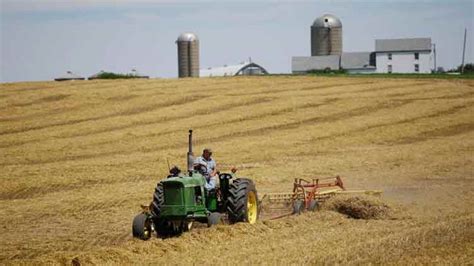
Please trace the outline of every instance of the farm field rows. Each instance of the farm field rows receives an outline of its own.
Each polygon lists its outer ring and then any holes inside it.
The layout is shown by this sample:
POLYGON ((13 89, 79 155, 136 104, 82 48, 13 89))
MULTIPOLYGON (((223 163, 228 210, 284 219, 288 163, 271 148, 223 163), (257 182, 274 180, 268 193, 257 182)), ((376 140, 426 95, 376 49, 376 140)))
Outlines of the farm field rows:
POLYGON ((456 79, 277 76, 273 77, 236 77, 232 78, 87 81, 57 83, 39 82, 0 84, 0 264, 43 263, 70 264, 73 259, 82 263, 153 264, 216 264, 255 263, 260 264, 321 263, 470 264, 474 261, 473 193, 474 107, 474 81, 456 79), (156 183, 168 173, 167 161, 185 168, 187 145, 187 131, 191 127, 195 132, 195 152, 210 146, 219 167, 224 171, 235 165, 239 175, 254 178, 259 193, 291 191, 294 177, 342 175, 348 188, 382 189, 382 199, 395 208, 392 219, 368 220, 351 219, 333 211, 323 211, 271 221, 260 221, 255 225, 241 224, 211 228, 198 228, 177 238, 161 239, 155 237, 145 242, 131 238, 131 222, 141 205, 149 202, 156 183))

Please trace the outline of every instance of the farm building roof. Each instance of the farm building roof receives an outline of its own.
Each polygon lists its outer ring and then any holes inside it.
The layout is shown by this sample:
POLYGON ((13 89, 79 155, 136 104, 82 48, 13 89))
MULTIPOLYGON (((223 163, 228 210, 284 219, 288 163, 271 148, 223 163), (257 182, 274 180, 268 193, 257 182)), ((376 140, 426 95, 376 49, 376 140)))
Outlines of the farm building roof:
POLYGON ((340 55, 329 55, 327 56, 322 56, 300 57, 302 56, 296 57, 292 57, 292 72, 306 72, 312 70, 323 70, 328 69, 335 70, 339 70, 340 62, 340 55))
POLYGON ((61 76, 54 79, 55 81, 59 81, 76 80, 84 80, 85 78, 81 76, 75 74, 68 70, 66 74, 61 76))
POLYGON ((431 51, 431 38, 406 38, 402 39, 379 39, 375 41, 375 52, 385 52, 408 51, 431 51))
POLYGON ((267 70, 258 64, 251 62, 243 62, 237 65, 225 65, 221 67, 217 67, 204 69, 200 69, 200 77, 215 77, 243 75, 262 74, 268 74, 267 70))
POLYGON ((332 70, 347 69, 375 69, 375 62, 374 53, 370 52, 348 52, 341 55, 342 56, 336 55, 322 56, 300 57, 292 57, 292 73, 305 73, 312 70, 324 70, 328 69, 332 70))
POLYGON ((343 53, 341 57, 341 67, 344 69, 362 69, 375 68, 375 60, 371 58, 372 52, 346 52, 348 53, 343 53))

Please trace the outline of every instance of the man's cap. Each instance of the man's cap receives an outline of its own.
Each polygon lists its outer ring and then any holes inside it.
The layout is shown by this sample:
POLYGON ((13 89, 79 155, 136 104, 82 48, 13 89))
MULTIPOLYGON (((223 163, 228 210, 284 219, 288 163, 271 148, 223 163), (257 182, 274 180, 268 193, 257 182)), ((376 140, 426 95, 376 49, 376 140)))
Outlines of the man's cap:
POLYGON ((207 152, 212 153, 212 149, 210 148, 204 148, 203 151, 203 153, 207 151, 207 152))

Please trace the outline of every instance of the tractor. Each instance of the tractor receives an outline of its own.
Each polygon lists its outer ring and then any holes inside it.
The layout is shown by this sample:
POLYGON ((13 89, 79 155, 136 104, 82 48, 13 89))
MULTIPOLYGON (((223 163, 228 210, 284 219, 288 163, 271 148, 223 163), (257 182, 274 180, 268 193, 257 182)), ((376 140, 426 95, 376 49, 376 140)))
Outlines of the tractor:
POLYGON ((246 222, 252 224, 256 222, 259 215, 258 196, 254 182, 247 178, 238 178, 235 173, 236 169, 232 168, 231 173, 218 173, 218 182, 215 189, 209 190, 205 189, 206 179, 203 167, 194 164, 194 157, 192 149, 192 130, 189 130, 187 161, 187 171, 184 175, 177 167, 171 168, 168 177, 158 182, 154 191, 152 202, 147 206, 142 206, 142 212, 133 218, 132 231, 134 237, 147 241, 155 231, 160 238, 175 236, 190 230, 195 222, 207 223, 208 227, 226 222, 231 223, 246 222))

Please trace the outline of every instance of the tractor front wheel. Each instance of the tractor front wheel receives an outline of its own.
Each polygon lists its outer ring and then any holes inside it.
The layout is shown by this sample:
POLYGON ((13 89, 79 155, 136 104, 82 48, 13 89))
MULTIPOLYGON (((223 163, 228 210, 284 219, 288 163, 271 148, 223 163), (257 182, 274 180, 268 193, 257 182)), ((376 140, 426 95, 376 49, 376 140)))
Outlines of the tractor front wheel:
POLYGON ((214 213, 210 213, 208 217, 208 227, 210 227, 216 225, 221 224, 223 223, 222 219, 222 215, 221 214, 217 212, 212 212, 214 213))
POLYGON ((174 231, 173 230, 173 226, 167 221, 163 219, 157 218, 154 223, 156 232, 158 237, 163 238, 165 238, 173 235, 174 231))
POLYGON ((187 232, 191 230, 194 224, 194 221, 190 220, 191 221, 184 220, 182 223, 182 230, 183 232, 187 232))
POLYGON ((142 213, 141 213, 134 218, 132 226, 132 232, 134 237, 144 240, 148 240, 151 236, 152 229, 151 226, 151 219, 146 214, 142 213))
POLYGON ((252 180, 244 178, 239 178, 234 180, 229 189, 229 195, 227 205, 227 210, 228 216, 230 223, 245 222, 252 224, 256 222, 258 218, 258 198, 256 189, 254 184, 252 180))

